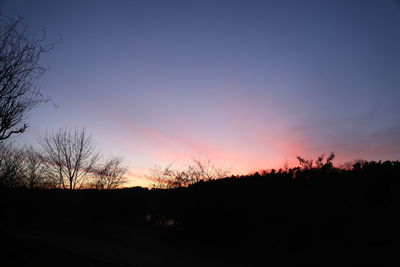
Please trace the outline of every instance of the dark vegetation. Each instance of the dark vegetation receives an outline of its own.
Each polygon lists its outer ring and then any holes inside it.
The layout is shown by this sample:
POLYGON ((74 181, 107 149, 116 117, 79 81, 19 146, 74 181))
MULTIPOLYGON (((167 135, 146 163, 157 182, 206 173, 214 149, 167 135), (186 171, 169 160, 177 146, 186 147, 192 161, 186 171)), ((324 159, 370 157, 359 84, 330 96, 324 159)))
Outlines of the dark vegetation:
MULTIPOLYGON (((246 176, 224 178, 229 173, 206 162, 196 161, 185 170, 173 170, 170 165, 165 168, 155 168, 151 176, 158 189, 135 188, 117 189, 125 181, 121 158, 111 158, 100 163, 93 139, 82 130, 61 129, 56 132, 46 134, 41 140, 41 149, 28 148, 18 149, 6 142, 10 137, 25 132, 29 125, 24 120, 31 109, 48 100, 41 95, 37 81, 46 70, 38 64, 40 55, 50 50, 54 45, 42 45, 45 36, 38 38, 29 38, 21 19, 14 20, 0 15, 0 236, 3 247, 0 251, 0 266, 109 266, 113 265, 31 240, 21 233, 35 232, 42 236, 53 235, 57 240, 60 235, 86 236, 93 239, 126 242, 152 242, 151 235, 188 254, 194 254, 221 262, 247 266, 276 265, 308 264, 347 265, 355 263, 399 264, 400 238, 400 161, 373 162, 357 161, 338 169, 332 165, 333 153, 325 161, 323 155, 314 161, 299 157, 299 167, 261 172, 246 176), (132 230, 146 234, 141 240, 127 236, 132 230)), ((155 257, 166 254, 161 251, 165 246, 158 245, 154 251, 145 251, 155 257)), ((168 266, 162 257, 158 266, 168 266)), ((72 246, 79 246, 76 238, 72 246)), ((145 253, 133 250, 128 253, 145 253)))
POLYGON ((320 159, 313 163, 300 158, 301 166, 285 170, 273 170, 246 176, 225 178, 196 183, 187 187, 160 189, 133 188, 110 190, 53 190, 17 188, 2 190, 0 202, 2 206, 2 230, 11 225, 35 228, 101 237, 111 236, 122 229, 134 228, 155 231, 166 241, 191 253, 200 253, 209 257, 221 258, 246 265, 256 264, 256 261, 275 262, 283 265, 305 263, 393 263, 400 259, 397 254, 400 244, 400 220, 398 214, 400 206, 400 161, 373 162, 359 161, 346 168, 336 168, 331 164, 332 156, 324 162, 320 159))

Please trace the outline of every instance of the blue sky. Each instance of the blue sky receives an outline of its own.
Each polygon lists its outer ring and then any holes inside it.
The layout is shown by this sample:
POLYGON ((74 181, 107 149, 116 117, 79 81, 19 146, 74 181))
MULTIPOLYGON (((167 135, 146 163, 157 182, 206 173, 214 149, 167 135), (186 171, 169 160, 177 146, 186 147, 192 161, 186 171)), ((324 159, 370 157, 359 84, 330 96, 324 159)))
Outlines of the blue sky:
POLYGON ((32 34, 46 28, 48 42, 62 38, 57 47, 42 58, 42 64, 49 68, 40 82, 43 94, 50 96, 60 108, 54 108, 51 104, 43 105, 31 112, 28 119, 31 125, 28 131, 14 140, 18 144, 37 143, 38 136, 61 127, 85 127, 93 136, 104 155, 122 155, 131 170, 132 184, 146 184, 144 176, 152 165, 172 162, 178 165, 185 164, 193 157, 206 157, 239 173, 281 166, 286 160, 294 164, 297 155, 312 157, 333 151, 338 154, 337 163, 357 158, 372 159, 400 159, 400 153, 400 3, 396 1, 117 1, 13 1, 0 1, 1 12, 10 16, 23 16, 32 34))

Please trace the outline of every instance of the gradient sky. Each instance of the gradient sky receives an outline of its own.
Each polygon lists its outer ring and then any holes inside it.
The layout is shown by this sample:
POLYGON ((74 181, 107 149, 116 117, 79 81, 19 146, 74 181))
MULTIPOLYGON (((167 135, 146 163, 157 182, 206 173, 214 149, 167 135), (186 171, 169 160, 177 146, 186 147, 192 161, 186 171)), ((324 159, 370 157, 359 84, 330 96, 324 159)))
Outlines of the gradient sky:
POLYGON ((354 159, 400 159, 400 1, 251 1, 204 1, 35 1, 0 1, 1 12, 10 16, 24 16, 31 32, 38 32, 45 27, 49 43, 63 36, 57 47, 42 58, 42 64, 49 68, 40 82, 43 94, 52 98, 59 108, 44 104, 30 113, 29 120, 31 126, 27 132, 13 139, 17 144, 36 143, 39 136, 63 126, 74 127, 85 126, 96 141, 99 149, 105 155, 121 155, 130 167, 131 185, 146 185, 150 183, 143 177, 154 164, 173 163, 178 166, 188 163, 193 158, 208 158, 235 173, 247 173, 258 169, 279 168, 286 161, 294 165, 296 156, 312 157, 333 151, 337 153, 336 164, 354 159))

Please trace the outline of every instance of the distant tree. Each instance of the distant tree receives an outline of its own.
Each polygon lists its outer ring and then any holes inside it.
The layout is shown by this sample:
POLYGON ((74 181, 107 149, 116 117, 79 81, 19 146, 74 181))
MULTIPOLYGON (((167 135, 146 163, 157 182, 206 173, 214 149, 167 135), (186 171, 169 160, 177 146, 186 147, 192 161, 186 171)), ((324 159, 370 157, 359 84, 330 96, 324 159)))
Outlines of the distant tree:
POLYGON ((95 165, 99 159, 98 154, 95 150, 95 144, 91 136, 86 133, 84 129, 78 130, 79 129, 71 130, 62 128, 55 132, 44 136, 41 141, 42 148, 47 167, 46 169, 51 177, 57 177, 57 184, 62 188, 74 189, 82 184, 91 174, 95 169, 95 165))
POLYGON ((40 38, 30 37, 27 33, 27 28, 23 23, 23 19, 11 19, 0 14, 0 141, 8 138, 12 135, 24 132, 29 126, 24 120, 27 112, 41 103, 48 101, 41 94, 37 85, 39 78, 45 73, 45 68, 39 65, 40 56, 54 47, 54 44, 42 45, 45 38, 45 34, 40 38))
POLYGON ((46 178, 46 173, 45 162, 43 157, 40 153, 36 151, 31 146, 26 148, 23 152, 24 159, 23 170, 23 178, 25 186, 29 188, 42 187, 47 183, 46 178))
POLYGON ((114 157, 109 159, 102 165, 96 170, 94 172, 95 187, 99 189, 105 190, 110 189, 116 189, 127 181, 124 176, 127 171, 127 168, 121 166, 122 164, 122 158, 118 157, 114 157))
POLYGON ((362 159, 357 159, 359 160, 354 160, 352 167, 353 169, 358 170, 362 168, 369 163, 367 161, 362 159))
POLYGON ((329 156, 326 159, 324 163, 324 159, 325 155, 323 154, 317 158, 318 159, 314 161, 313 159, 308 160, 303 158, 299 156, 297 158, 302 169, 305 170, 313 169, 313 168, 317 169, 326 168, 330 168, 333 166, 332 161, 333 161, 335 157, 335 153, 333 152, 331 152, 329 156))
POLYGON ((195 183, 201 181, 206 181, 223 178, 227 177, 231 174, 229 170, 218 167, 212 163, 212 161, 208 159, 207 160, 203 160, 193 159, 193 164, 189 165, 187 169, 188 172, 191 179, 190 183, 195 183))
POLYGON ((195 177, 191 176, 191 173, 187 170, 174 170, 173 173, 173 175, 170 180, 167 181, 167 187, 170 188, 175 188, 186 187, 194 183, 195 179, 195 177))
POLYGON ((22 150, 15 148, 10 144, 8 144, 4 143, 0 143, 0 187, 5 188, 12 188, 24 185, 23 184, 23 164, 24 158, 22 150))
POLYGON ((163 167, 159 165, 155 165, 150 171, 150 175, 146 177, 154 182, 153 186, 154 188, 165 189, 169 187, 169 181, 170 181, 174 178, 174 174, 175 172, 172 168, 172 164, 170 164, 164 167, 163 167))
POLYGON ((193 159, 193 163, 189 165, 183 170, 173 169, 171 164, 170 164, 163 168, 156 165, 151 171, 149 178, 154 181, 154 188, 173 188, 186 187, 199 182, 203 181, 208 181, 227 177, 230 175, 230 171, 222 168, 217 167, 209 160, 203 160, 193 159))
POLYGON ((354 162, 352 161, 347 161, 349 162, 345 162, 339 165, 339 168, 344 170, 349 171, 353 169, 354 162))

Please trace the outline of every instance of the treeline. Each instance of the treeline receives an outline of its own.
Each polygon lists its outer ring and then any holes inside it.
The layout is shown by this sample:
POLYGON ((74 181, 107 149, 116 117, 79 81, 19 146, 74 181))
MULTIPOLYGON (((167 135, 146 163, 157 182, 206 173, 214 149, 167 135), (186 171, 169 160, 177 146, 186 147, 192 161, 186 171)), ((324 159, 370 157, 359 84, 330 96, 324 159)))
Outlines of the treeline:
POLYGON ((40 141, 40 146, 37 150, 30 146, 22 148, 16 148, 10 143, 4 141, 0 141, 0 189, 26 187, 31 189, 36 188, 48 189, 55 188, 72 189, 83 188, 114 189, 120 186, 126 182, 125 174, 127 170, 122 164, 122 158, 118 157, 111 157, 106 159, 102 159, 96 149, 95 144, 91 136, 86 133, 84 129, 70 129, 62 128, 55 132, 46 134, 40 141))
POLYGON ((34 220, 37 226, 73 231, 93 232, 105 236, 108 230, 112 232, 118 231, 119 227, 149 227, 159 232, 170 241, 182 245, 186 249, 237 260, 263 260, 267 262, 300 259, 323 261, 330 257, 331 261, 339 263, 349 256, 354 262, 369 262, 381 258, 399 260, 396 252, 400 241, 400 220, 398 214, 400 206, 400 161, 356 161, 341 168, 334 167, 332 163, 334 157, 332 153, 327 159, 321 157, 314 161, 299 158, 300 166, 283 170, 272 170, 245 176, 235 176, 198 182, 185 187, 165 189, 151 189, 137 188, 106 191, 92 190, 31 190, 8 192, 2 203, 7 203, 8 217, 11 221, 27 223, 34 220))
POLYGON ((400 218, 398 214, 400 207, 400 161, 368 161, 358 160, 338 168, 333 165, 334 154, 330 154, 326 159, 322 156, 313 161, 298 157, 300 166, 292 168, 266 171, 245 176, 236 176, 196 183, 187 187, 167 190, 152 190, 151 198, 157 199, 157 205, 150 207, 145 221, 171 233, 172 236, 181 236, 185 242, 192 241, 195 248, 208 254, 222 255, 226 258, 244 261, 243 265, 249 265, 248 260, 297 264, 303 260, 306 263, 314 262, 318 263, 343 264, 399 261, 398 251, 400 242, 400 218))

